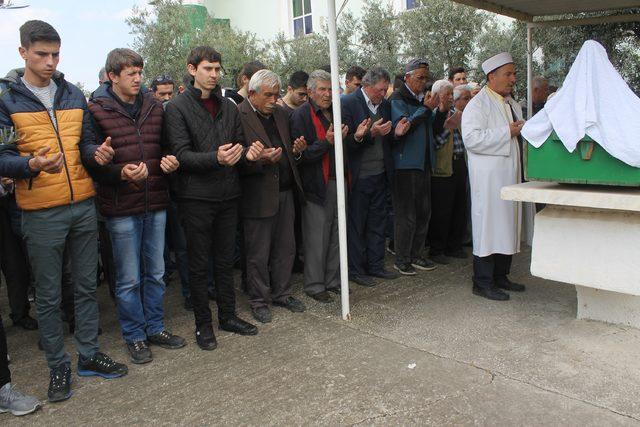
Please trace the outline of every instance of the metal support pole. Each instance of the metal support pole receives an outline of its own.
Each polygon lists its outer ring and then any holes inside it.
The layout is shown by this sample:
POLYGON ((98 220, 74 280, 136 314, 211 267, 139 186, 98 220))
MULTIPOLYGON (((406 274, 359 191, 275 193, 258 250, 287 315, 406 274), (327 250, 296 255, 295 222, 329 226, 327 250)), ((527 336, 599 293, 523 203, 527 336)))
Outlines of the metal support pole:
POLYGON ((342 320, 350 320, 348 268, 346 221, 345 184, 344 173, 342 137, 341 129, 342 125, 341 118, 341 112, 338 51, 335 0, 327 0, 328 10, 328 20, 330 55, 331 73, 332 93, 333 125, 335 132, 334 141, 335 165, 337 192, 338 223, 340 264, 341 296, 342 320))
POLYGON ((528 23, 527 26, 527 119, 530 119, 533 115, 533 101, 532 97, 533 87, 533 55, 532 38, 532 34, 533 26, 528 23))

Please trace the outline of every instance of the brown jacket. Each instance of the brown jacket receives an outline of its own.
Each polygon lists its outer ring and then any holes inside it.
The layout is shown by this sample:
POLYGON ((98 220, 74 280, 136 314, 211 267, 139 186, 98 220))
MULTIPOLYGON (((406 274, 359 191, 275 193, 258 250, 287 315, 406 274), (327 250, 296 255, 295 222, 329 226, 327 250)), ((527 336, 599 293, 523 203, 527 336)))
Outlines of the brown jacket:
MULTIPOLYGON (((240 169, 242 192, 240 213, 243 217, 252 218, 266 218, 274 215, 278 212, 280 187, 279 182, 279 169, 278 164, 266 163, 259 161, 254 163, 250 162, 240 169)), ((245 139, 247 146, 259 140, 266 148, 273 147, 261 122, 247 99, 238 106, 245 139)), ((289 115, 282 107, 278 106, 273 114, 276 125, 286 150, 282 155, 287 157, 292 173, 294 191, 302 195, 302 187, 296 163, 292 149, 292 142, 289 127, 289 115)))
POLYGON ((98 193, 99 207, 101 214, 107 217, 136 215, 150 211, 165 209, 169 202, 168 181, 160 166, 163 150, 161 145, 162 139, 163 111, 162 104, 154 98, 152 92, 147 92, 142 95, 142 104, 137 118, 131 117, 108 90, 109 83, 104 83, 94 94, 88 105, 95 124, 95 131, 102 138, 111 137, 111 144, 115 152, 112 163, 96 170, 94 174, 98 184, 98 193), (144 161, 148 169, 148 176, 145 181, 134 184, 121 179, 121 170, 127 164, 138 164, 144 161))

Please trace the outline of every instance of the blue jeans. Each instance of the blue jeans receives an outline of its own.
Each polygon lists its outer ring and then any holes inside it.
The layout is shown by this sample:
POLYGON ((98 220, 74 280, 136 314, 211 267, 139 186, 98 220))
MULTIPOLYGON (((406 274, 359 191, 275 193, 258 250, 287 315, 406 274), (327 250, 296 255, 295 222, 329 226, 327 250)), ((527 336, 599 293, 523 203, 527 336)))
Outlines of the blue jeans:
POLYGON ((166 211, 161 210, 130 216, 106 218, 107 228, 111 236, 116 274, 116 296, 119 320, 125 342, 141 341, 164 330, 164 301, 165 285, 163 281, 164 269, 164 250, 166 211))

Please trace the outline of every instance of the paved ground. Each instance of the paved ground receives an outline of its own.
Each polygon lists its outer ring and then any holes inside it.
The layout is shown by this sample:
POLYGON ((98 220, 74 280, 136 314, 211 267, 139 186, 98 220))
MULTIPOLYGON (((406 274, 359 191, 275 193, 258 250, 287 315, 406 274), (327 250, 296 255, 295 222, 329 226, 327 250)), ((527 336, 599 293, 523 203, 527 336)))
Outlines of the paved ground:
MULTIPOLYGON (((155 361, 146 365, 130 365, 130 375, 118 380, 75 378, 73 397, 67 402, 46 405, 36 414, 18 419, 7 414, 0 415, 0 424, 59 425, 316 425, 394 424, 433 425, 566 425, 587 426, 640 425, 640 330, 575 319, 576 295, 572 286, 532 278, 528 273, 529 255, 525 253, 515 258, 513 278, 529 286, 525 294, 513 294, 511 302, 497 303, 472 296, 469 283, 470 263, 459 261, 434 271, 364 289, 353 284, 352 322, 341 321, 339 302, 323 306, 303 296, 309 311, 298 315, 276 307, 272 324, 261 327, 257 337, 242 337, 220 332, 218 349, 210 353, 199 350, 194 342, 192 313, 184 311, 176 282, 168 288, 167 313, 169 329, 188 338, 189 346, 178 351, 154 350, 155 361)), ((45 400, 48 377, 45 362, 36 345, 37 334, 7 327, 14 379, 19 388, 45 400)), ((127 358, 107 290, 101 286, 102 349, 122 361, 127 358)), ((242 316, 250 317, 243 297, 239 304, 242 316)), ((2 316, 9 319, 3 291, 2 316)), ((71 337, 66 343, 72 351, 71 337)))

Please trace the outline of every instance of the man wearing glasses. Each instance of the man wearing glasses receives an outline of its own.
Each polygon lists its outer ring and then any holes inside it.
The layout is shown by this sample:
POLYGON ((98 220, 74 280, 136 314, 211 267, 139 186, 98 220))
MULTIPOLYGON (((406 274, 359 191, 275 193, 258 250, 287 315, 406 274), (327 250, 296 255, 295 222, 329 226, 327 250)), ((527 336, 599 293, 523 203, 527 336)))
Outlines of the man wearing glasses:
POLYGON ((404 275, 416 275, 416 269, 427 271, 435 269, 435 265, 420 255, 425 245, 430 215, 430 180, 433 155, 430 152, 434 129, 442 129, 447 112, 435 111, 440 103, 437 95, 429 96, 425 94, 426 84, 429 77, 429 66, 425 59, 413 59, 406 64, 404 82, 391 96, 391 115, 395 134, 393 152, 395 171, 392 186, 392 194, 395 217, 395 239, 396 261, 394 268, 404 275))

